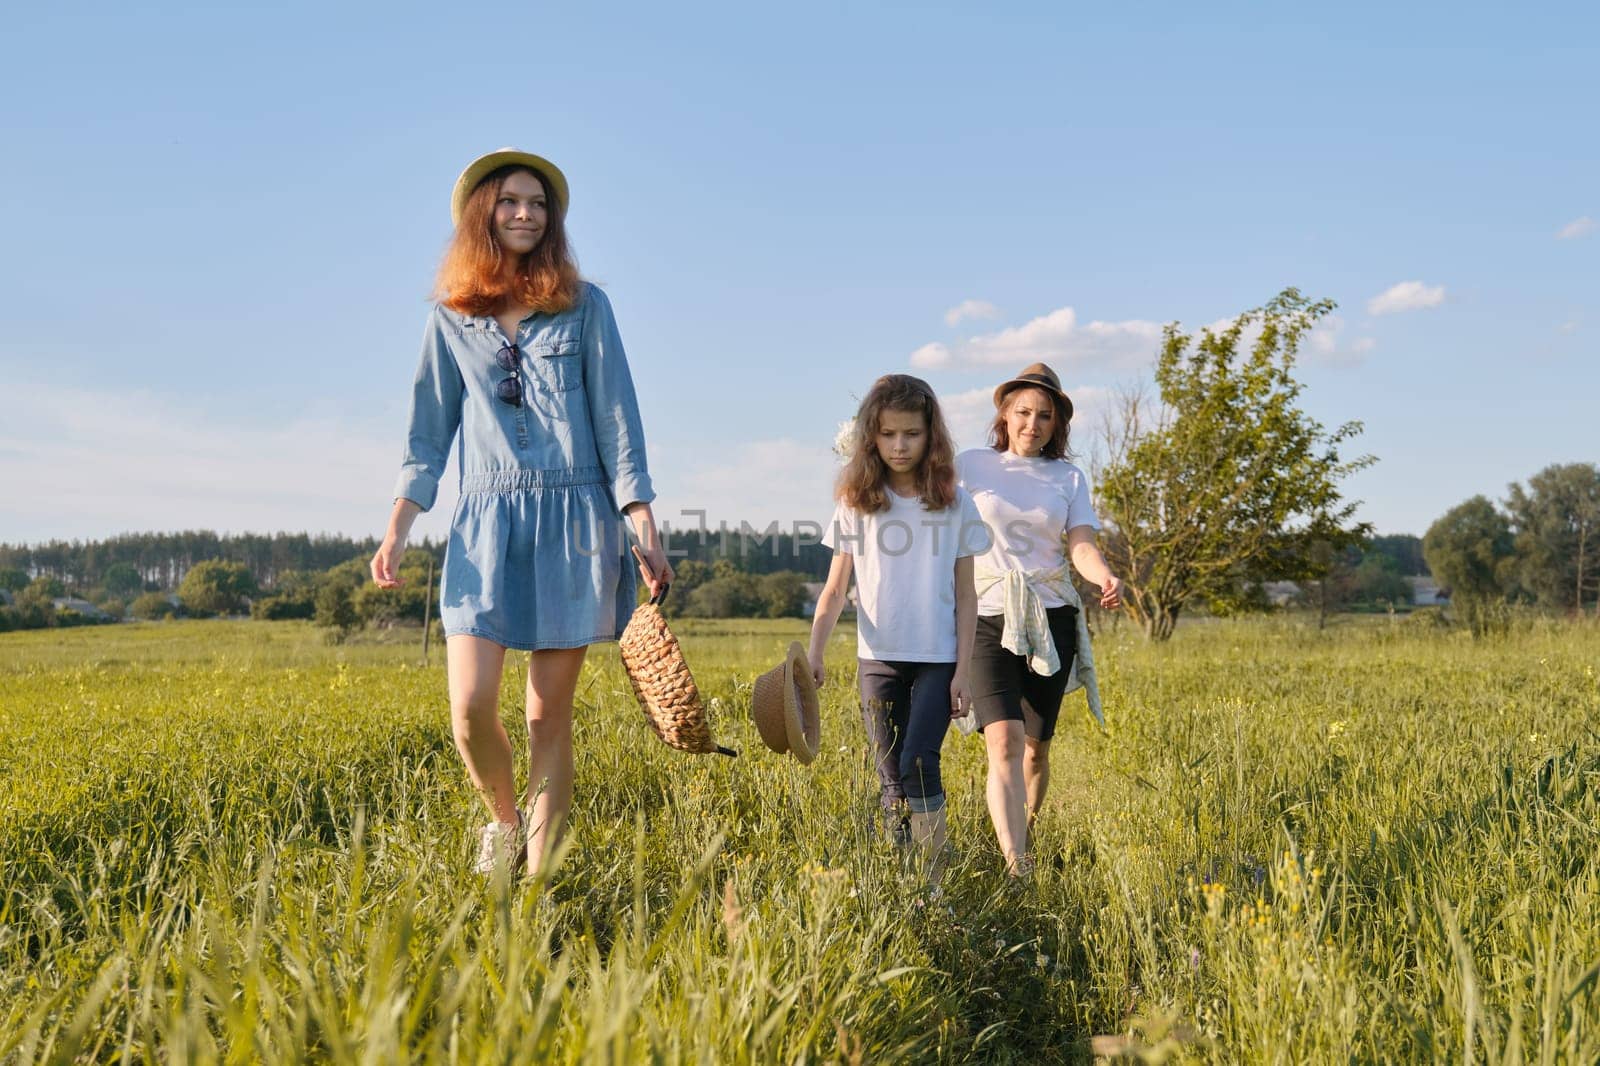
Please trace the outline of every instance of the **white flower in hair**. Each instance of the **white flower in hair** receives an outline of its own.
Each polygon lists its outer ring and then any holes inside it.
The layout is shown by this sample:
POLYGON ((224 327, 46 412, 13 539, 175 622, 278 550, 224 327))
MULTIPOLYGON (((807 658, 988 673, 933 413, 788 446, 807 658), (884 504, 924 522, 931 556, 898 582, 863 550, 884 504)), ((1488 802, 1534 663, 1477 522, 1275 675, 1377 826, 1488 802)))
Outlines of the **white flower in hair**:
POLYGON ((832 447, 833 452, 839 459, 847 461, 851 457, 856 431, 856 424, 853 418, 840 423, 835 436, 832 447))

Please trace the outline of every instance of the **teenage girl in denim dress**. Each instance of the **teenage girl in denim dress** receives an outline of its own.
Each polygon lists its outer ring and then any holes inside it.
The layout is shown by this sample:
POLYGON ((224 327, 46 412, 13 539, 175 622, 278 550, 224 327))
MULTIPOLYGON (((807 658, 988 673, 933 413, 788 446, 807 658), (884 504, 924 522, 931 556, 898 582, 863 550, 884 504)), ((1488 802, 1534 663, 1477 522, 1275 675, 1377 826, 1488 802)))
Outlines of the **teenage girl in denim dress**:
POLYGON ((493 819, 482 831, 477 868, 542 859, 570 809, 573 779, 572 722, 575 689, 588 644, 617 639, 636 603, 636 589, 621 517, 628 517, 650 569, 643 575, 654 591, 673 578, 649 505, 653 497, 635 391, 611 307, 604 293, 580 279, 564 232, 569 189, 562 171, 538 156, 506 148, 479 158, 462 172, 452 200, 455 234, 442 263, 412 396, 409 435, 388 528, 370 568, 380 587, 398 586, 397 568, 415 517, 432 506, 452 443, 459 440, 460 497, 451 525, 440 594, 454 737, 470 777, 493 819), (514 787, 512 748, 497 711, 505 649, 531 650, 527 684, 529 776, 527 817, 514 787))

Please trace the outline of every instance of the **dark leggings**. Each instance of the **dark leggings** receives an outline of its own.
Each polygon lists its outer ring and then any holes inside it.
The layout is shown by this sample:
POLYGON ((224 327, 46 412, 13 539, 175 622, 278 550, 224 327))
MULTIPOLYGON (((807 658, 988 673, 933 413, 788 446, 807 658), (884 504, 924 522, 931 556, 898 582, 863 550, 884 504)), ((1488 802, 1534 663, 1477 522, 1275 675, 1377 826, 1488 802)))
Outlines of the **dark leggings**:
POLYGON ((858 673, 863 719, 881 786, 881 802, 886 809, 905 801, 913 812, 923 813, 941 809, 945 802, 940 771, 940 752, 950 721, 950 687, 955 673, 955 663, 931 663, 859 659, 858 673))

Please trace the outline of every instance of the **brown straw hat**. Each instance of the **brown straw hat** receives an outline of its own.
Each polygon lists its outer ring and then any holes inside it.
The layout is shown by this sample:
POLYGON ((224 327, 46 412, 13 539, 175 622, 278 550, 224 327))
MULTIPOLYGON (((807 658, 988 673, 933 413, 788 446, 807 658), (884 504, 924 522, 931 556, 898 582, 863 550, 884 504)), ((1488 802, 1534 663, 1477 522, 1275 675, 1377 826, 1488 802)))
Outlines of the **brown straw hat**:
POLYGON ((997 386, 994 392, 994 406, 1000 408, 1006 394, 1020 387, 1040 388, 1052 394, 1063 407, 1063 421, 1070 421, 1073 413, 1073 404, 1062 388, 1057 374, 1046 364, 1039 362, 1025 367, 1017 376, 997 386))
POLYGON ((819 702, 805 650, 798 642, 790 642, 784 663, 757 677, 753 686, 751 715, 763 740, 771 750, 780 754, 791 753, 802 764, 812 763, 820 747, 819 702))
MULTIPOLYGON (((716 753, 733 756, 738 752, 717 744, 711 737, 703 701, 678 643, 659 608, 670 586, 636 609, 618 641, 623 665, 643 711, 658 737, 672 748, 691 753, 716 753)), ((645 565, 637 547, 633 554, 645 565)))

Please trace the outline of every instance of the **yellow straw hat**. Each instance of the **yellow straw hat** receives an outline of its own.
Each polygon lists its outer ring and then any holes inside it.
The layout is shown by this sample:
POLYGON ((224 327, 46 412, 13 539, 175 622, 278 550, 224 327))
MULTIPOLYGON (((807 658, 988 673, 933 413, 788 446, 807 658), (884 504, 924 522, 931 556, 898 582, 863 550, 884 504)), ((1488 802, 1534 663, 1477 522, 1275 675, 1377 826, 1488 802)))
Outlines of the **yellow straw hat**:
POLYGON ((481 156, 474 160, 463 170, 454 187, 451 204, 452 224, 459 224, 466 200, 475 187, 491 172, 505 166, 515 165, 528 167, 544 176, 551 194, 558 203, 559 210, 565 215, 569 202, 569 186, 563 172, 551 162, 539 156, 508 147, 481 156))
POLYGON ((751 715, 763 740, 771 750, 780 754, 790 753, 803 764, 812 763, 820 748, 819 702, 805 650, 798 642, 791 642, 783 663, 758 677, 753 684, 751 715))

